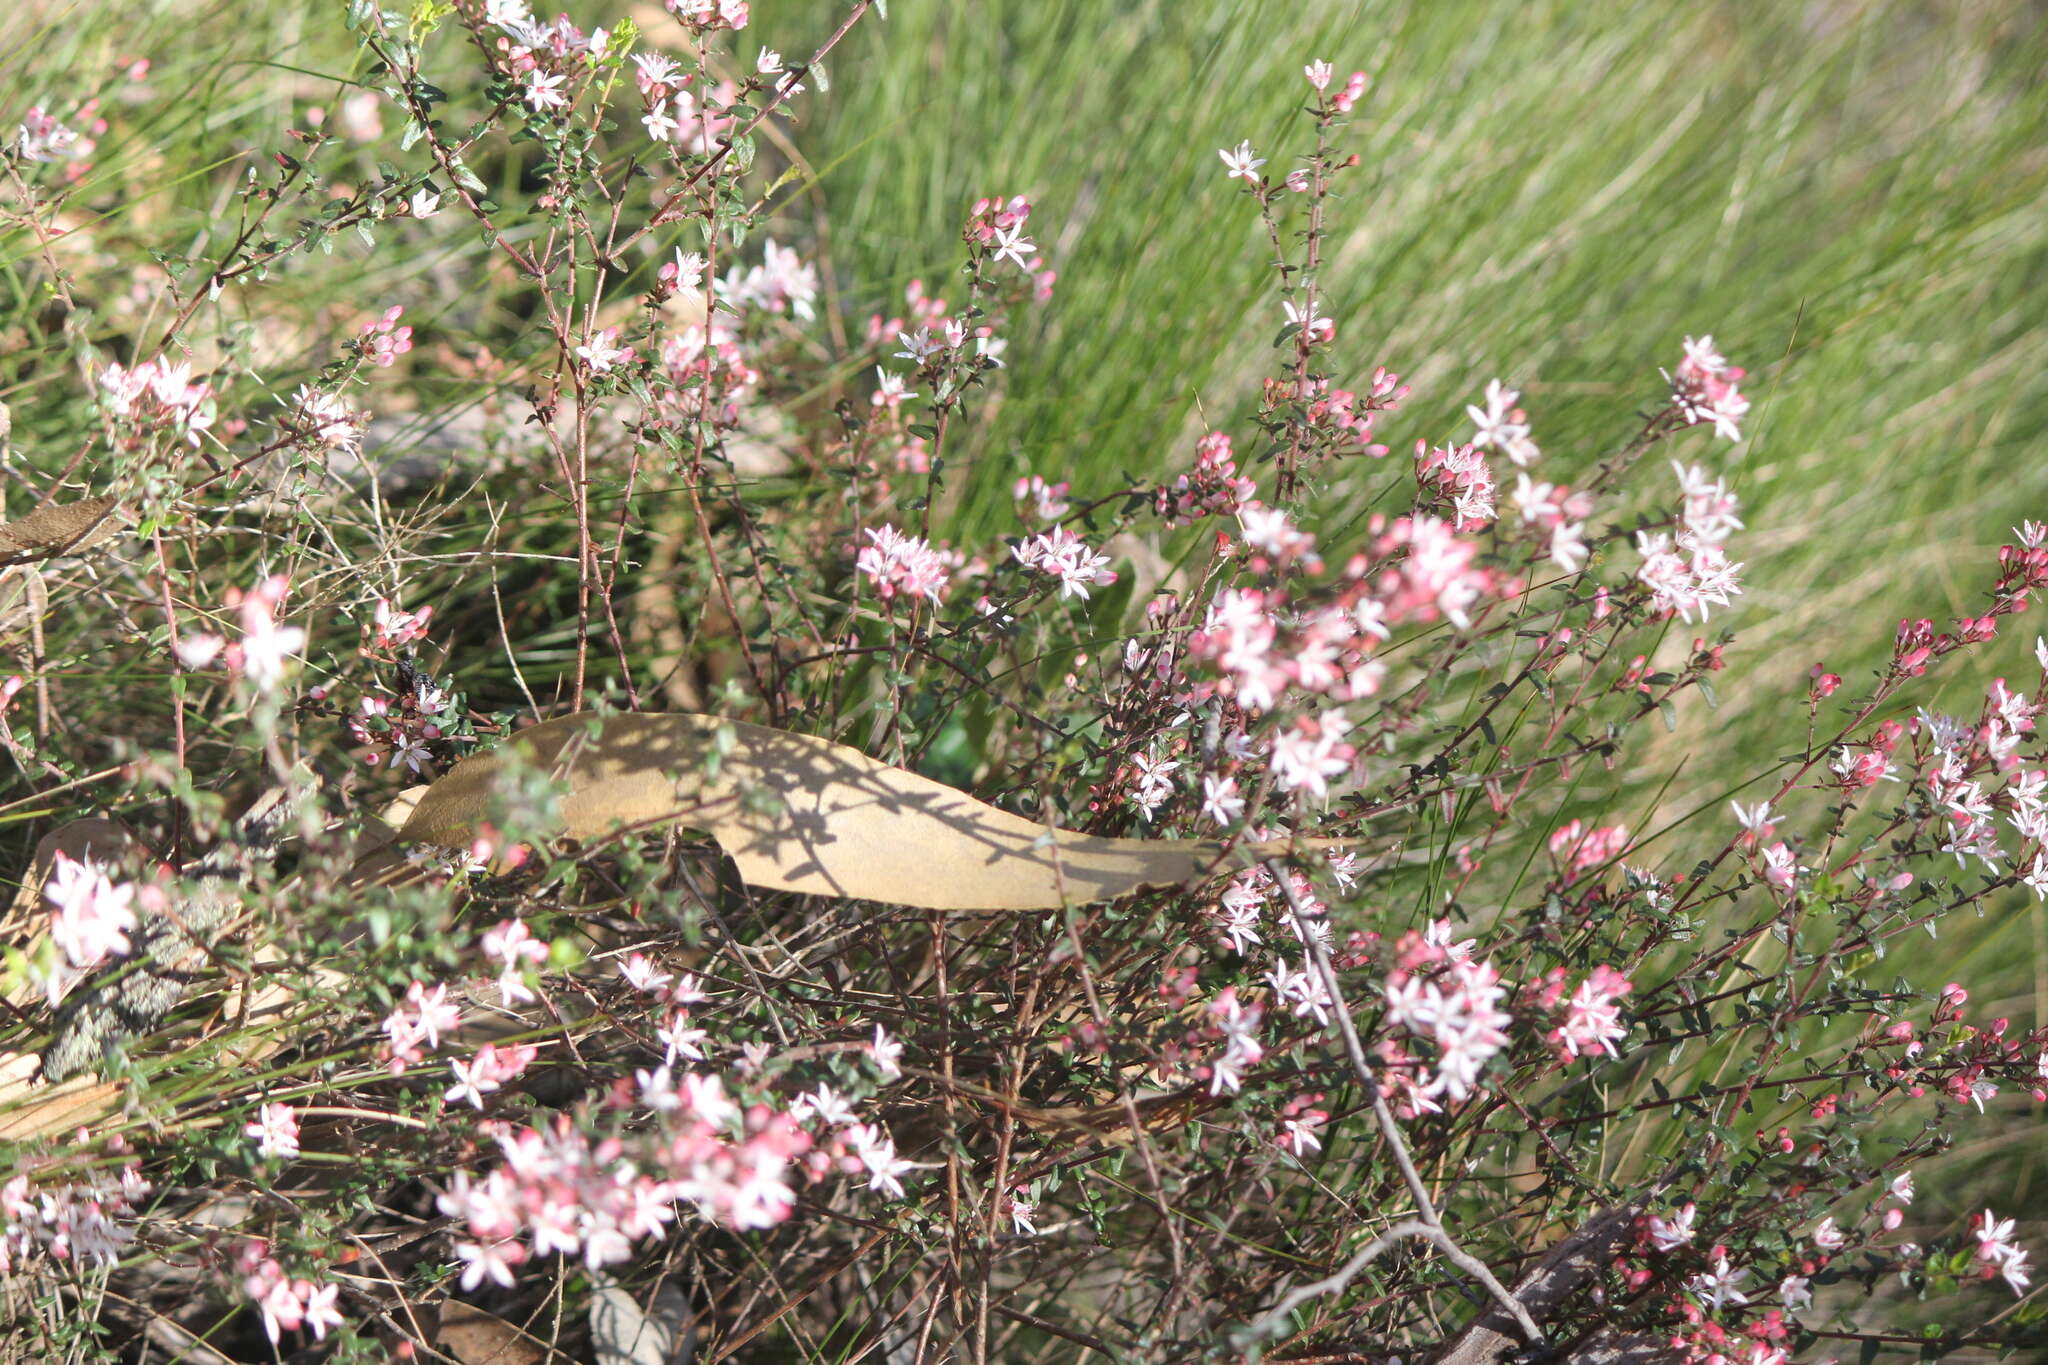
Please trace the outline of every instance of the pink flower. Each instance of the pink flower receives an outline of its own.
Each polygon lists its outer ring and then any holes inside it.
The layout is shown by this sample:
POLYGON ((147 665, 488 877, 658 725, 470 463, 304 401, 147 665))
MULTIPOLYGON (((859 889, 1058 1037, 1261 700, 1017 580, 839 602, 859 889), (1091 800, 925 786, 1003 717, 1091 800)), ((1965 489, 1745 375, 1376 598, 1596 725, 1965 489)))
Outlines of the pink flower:
POLYGON ((387 368, 394 364, 397 357, 413 349, 413 328, 409 325, 399 326, 398 319, 402 316, 403 306, 394 305, 377 318, 363 327, 361 345, 367 358, 378 367, 387 368))
POLYGON ((1364 92, 1369 79, 1364 72, 1352 72, 1344 89, 1331 98, 1332 107, 1341 114, 1350 112, 1364 92))
POLYGON ((548 944, 534 938, 524 922, 517 919, 508 919, 500 922, 483 936, 482 947, 486 955, 509 967, 530 963, 536 965, 548 959, 548 944))
POLYGON ((1496 379, 1488 382, 1485 408, 1468 405, 1466 410, 1476 425, 1469 443, 1476 447, 1492 447, 1500 450, 1518 467, 1528 466, 1540 455, 1539 449, 1529 438, 1530 430, 1525 413, 1515 406, 1520 393, 1506 388, 1496 379))
POLYGON ((260 690, 269 691, 281 680, 285 663, 306 643, 306 633, 302 628, 280 626, 273 615, 288 591, 288 581, 281 575, 273 575, 239 598, 240 617, 244 634, 239 646, 238 666, 260 690))
POLYGON ((446 1000, 447 984, 438 984, 429 992, 421 982, 414 980, 407 991, 406 1003, 414 1012, 416 1025, 430 1048, 438 1048, 443 1031, 453 1031, 461 1022, 461 1008, 446 1000))
POLYGON ((1016 501, 1030 504, 1032 514, 1040 521, 1054 521, 1065 515, 1070 508, 1066 497, 1070 486, 1067 482, 1049 484, 1037 474, 1017 479, 1013 489, 1013 496, 1016 501))
POLYGON ((536 112, 567 107, 568 100, 562 89, 566 79, 565 75, 544 73, 537 68, 528 72, 526 88, 523 95, 524 102, 536 112))
POLYGON ((1238 791, 1236 781, 1228 776, 1204 775, 1202 779, 1203 797, 1202 814, 1220 828, 1227 828, 1235 824, 1245 813, 1245 801, 1238 791))
POLYGON ((1424 1097, 1442 1095, 1460 1101, 1472 1094, 1485 1063, 1507 1043, 1512 1016, 1498 1007, 1508 989, 1490 964, 1467 961, 1455 961, 1436 979, 1396 969, 1383 988, 1389 1020, 1438 1046, 1436 1072, 1419 1086, 1424 1097))
POLYGON ((1275 1141, 1284 1149, 1298 1156, 1320 1150, 1322 1145, 1316 1131, 1328 1122, 1329 1116, 1327 1112, 1313 1106, 1322 1095, 1299 1095, 1282 1108, 1280 1119, 1281 1134, 1275 1141))
POLYGON ((1329 780, 1349 771, 1356 751, 1342 741, 1350 726, 1341 711, 1329 710, 1312 720, 1306 718, 1274 738, 1270 762, 1275 784, 1283 791, 1302 791, 1318 801, 1329 797, 1329 780))
POLYGON ((114 884, 99 864, 91 860, 75 860, 59 850, 43 893, 52 906, 49 933, 69 965, 80 971, 89 971, 111 954, 125 954, 132 948, 128 933, 138 926, 132 904, 136 889, 131 883, 114 884))
POLYGON ((1314 541, 1312 536, 1295 528, 1285 511, 1254 502, 1239 509, 1238 516, 1243 540, 1247 545, 1282 562, 1314 558, 1314 541))
POLYGON ((1012 228, 998 231, 995 235, 991 259, 996 260, 1010 259, 1021 269, 1030 269, 1030 258, 1036 247, 1032 241, 1023 238, 1021 228, 1012 228))
POLYGON ((1235 149, 1221 149, 1217 153, 1225 165, 1228 177, 1244 179, 1247 184, 1256 185, 1258 179, 1257 172, 1265 163, 1264 159, 1255 157, 1249 141, 1241 141, 1235 149))
POLYGON ((1756 841, 1770 838, 1774 829, 1770 802, 1760 802, 1748 807, 1737 801, 1730 801, 1738 825, 1745 831, 1741 841, 1744 846, 1753 846, 1756 841))
POLYGON ((465 1292, 473 1290, 486 1280, 506 1288, 512 1287, 515 1282, 514 1271, 526 1258, 525 1249, 516 1241, 508 1239, 486 1245, 472 1242, 457 1242, 453 1249, 464 1265, 459 1284, 465 1292))
POLYGON ((1735 1287, 1746 1276, 1748 1271, 1731 1267, 1725 1256, 1719 1256, 1711 1271, 1696 1275, 1687 1281, 1686 1288, 1696 1296, 1709 1311, 1717 1312, 1729 1305, 1742 1306, 1748 1303, 1748 1298, 1735 1287))
POLYGON ((303 1327, 312 1332, 316 1339, 323 1339, 328 1328, 340 1326, 344 1319, 336 1306, 338 1286, 332 1284, 314 1285, 301 1280, 302 1308, 303 1327))
POLYGON ((1740 438, 1740 420, 1749 412, 1749 401, 1735 386, 1745 372, 1729 365, 1714 349, 1711 335, 1696 340, 1689 336, 1684 339, 1684 356, 1675 373, 1665 375, 1671 385, 1673 402, 1688 424, 1713 424, 1716 435, 1732 441, 1740 438))
POLYGON ((1309 344, 1326 344, 1335 338, 1336 324, 1333 320, 1321 314, 1315 302, 1311 300, 1299 305, 1289 299, 1282 302, 1283 314, 1288 324, 1299 328, 1309 344))
POLYGON ((323 393, 303 385, 295 392, 292 421, 300 431, 309 433, 313 441, 328 449, 351 451, 357 447, 366 424, 364 414, 349 407, 337 396, 323 393))
POLYGON ((109 365, 99 376, 98 382, 107 411, 129 429, 141 432, 164 428, 197 447, 215 419, 214 393, 208 384, 191 382, 191 365, 155 359, 141 362, 131 369, 117 364, 109 365))
POLYGON ((281 1103, 264 1103, 259 1109, 257 1118, 244 1126, 245 1136, 255 1140, 259 1155, 268 1158, 277 1157, 294 1158, 300 1155, 299 1126, 295 1113, 289 1106, 281 1103))
POLYGON ((1627 1026, 1620 1018, 1619 999, 1633 988, 1630 979, 1601 964, 1580 985, 1567 1004, 1567 1019, 1552 1035, 1553 1042, 1569 1057, 1576 1057, 1595 1050, 1604 1050, 1611 1058, 1619 1055, 1613 1043, 1627 1035, 1627 1026))
POLYGON ((1573 874, 1583 873, 1600 867, 1625 853, 1629 846, 1629 832, 1626 826, 1616 825, 1587 830, 1579 820, 1573 820, 1556 830, 1550 838, 1549 847, 1552 856, 1565 861, 1573 874))
POLYGON ((700 1121, 715 1129, 727 1127, 739 1119, 742 1111, 725 1095, 721 1078, 714 1074, 686 1073, 681 1079, 679 1091, 684 1107, 700 1121))
POLYGON ((905 536, 892 525, 864 530, 870 544, 856 551, 855 570, 872 582, 881 598, 886 601, 901 593, 912 596, 924 596, 936 607, 950 580, 946 557, 922 538, 905 536))
POLYGON ((465 1101, 482 1111, 484 1095, 500 1090, 504 1082, 522 1073, 537 1054, 537 1049, 530 1045, 511 1046, 501 1049, 486 1043, 468 1063, 456 1059, 449 1064, 457 1083, 444 1091, 444 1098, 451 1104, 465 1101))
POLYGON ((1763 876, 1769 884, 1783 890, 1790 891, 1795 887, 1798 873, 1807 870, 1799 866, 1796 857, 1787 845, 1781 841, 1762 851, 1763 876))
MULTIPOLYGON (((741 274, 735 269, 724 281, 725 296, 736 305, 760 308, 777 313, 787 311, 799 319, 813 319, 821 281, 815 266, 803 260, 794 249, 783 247, 770 237, 764 241, 762 263, 741 274)), ((904 393, 894 402, 916 395, 904 393)))
POLYGON ((904 1050, 904 1044, 890 1036, 882 1025, 876 1024, 873 1037, 866 1049, 877 1070, 885 1080, 893 1080, 901 1076, 900 1058, 904 1050))
POLYGON ((323 1339, 328 1329, 341 1325, 343 1318, 337 1308, 338 1286, 331 1284, 318 1285, 307 1279, 289 1279, 277 1261, 262 1255, 265 1244, 258 1242, 245 1243, 241 1260, 247 1272, 243 1281, 244 1293, 259 1306, 266 1334, 274 1345, 285 1331, 309 1330, 316 1339, 323 1339))
POLYGON ((1264 1050, 1257 1038, 1264 1007, 1256 1003, 1245 1005, 1238 997, 1235 987, 1225 987, 1207 1007, 1206 1014, 1209 1026, 1225 1043, 1225 1053, 1213 1063, 1211 1094, 1239 1090, 1244 1072, 1264 1059, 1264 1050))
POLYGON ((391 650, 423 640, 435 608, 426 606, 413 613, 399 610, 380 596, 376 601, 374 624, 374 647, 384 650, 391 650))
POLYGON ((844 1130, 844 1136, 868 1174, 868 1187, 891 1198, 902 1199, 906 1192, 900 1180, 901 1175, 915 1168, 914 1164, 898 1157, 892 1139, 878 1127, 865 1124, 855 1124, 844 1130))
POLYGON ((278 1277, 258 1299, 265 1330, 272 1343, 278 1342, 283 1331, 296 1331, 303 1322, 303 1304, 292 1282, 278 1277))
POLYGON ((599 332, 586 344, 576 347, 575 355, 586 363, 594 373, 609 373, 614 367, 628 363, 634 359, 636 353, 634 347, 614 345, 621 328, 609 327, 599 332))
POLYGON ((1695 1231, 1696 1205, 1687 1202, 1670 1220, 1653 1214, 1646 1222, 1647 1237, 1652 1248, 1659 1251, 1670 1251, 1692 1242, 1695 1231))
POLYGON ((39 105, 28 110, 17 130, 16 147, 23 160, 34 163, 47 162, 70 154, 81 142, 79 134, 49 114, 39 105))
POLYGON ((1088 598, 1090 587, 1114 583, 1118 575, 1107 568, 1110 556, 1094 554, 1086 544, 1063 527, 1056 527, 1050 532, 1032 537, 1012 549, 1013 556, 1021 564, 1060 579, 1060 597, 1088 598))
POLYGON ((2011 1219, 2000 1219, 1988 1208, 1977 1222, 1975 1234, 1978 1241, 1977 1258, 1986 1279, 1995 1274, 2005 1279, 2016 1294, 2022 1294, 2029 1283, 2028 1252, 2014 1241, 2015 1222, 2011 1219))
POLYGON ((1686 622, 1707 620, 1710 606, 1726 604, 1741 591, 1737 576, 1743 565, 1729 561, 1720 547, 1699 542, 1688 533, 1681 532, 1675 543, 1672 537, 1664 533, 1637 532, 1637 547, 1644 559, 1636 578, 1650 591, 1652 609, 1659 612, 1675 612, 1686 622))
POLYGON ((647 995, 659 995, 675 980, 670 973, 662 971, 643 954, 634 951, 619 965, 619 973, 633 989, 647 995))

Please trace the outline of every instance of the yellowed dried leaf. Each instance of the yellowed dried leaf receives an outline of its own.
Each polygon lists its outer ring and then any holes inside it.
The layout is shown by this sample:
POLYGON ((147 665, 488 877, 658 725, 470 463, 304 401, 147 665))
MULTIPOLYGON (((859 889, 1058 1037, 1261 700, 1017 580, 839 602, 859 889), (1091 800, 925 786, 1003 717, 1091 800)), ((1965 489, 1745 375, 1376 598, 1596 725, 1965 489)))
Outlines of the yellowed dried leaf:
MULTIPOLYGON (((1035 910, 1112 899, 1144 889, 1179 885, 1238 865, 1237 857, 1268 855, 1280 846, 1242 845, 1234 852, 1218 841, 1109 838, 1056 830, 973 799, 950 787, 823 739, 696 714, 625 714, 602 719, 585 713, 522 730, 511 742, 531 763, 552 770, 567 788, 558 805, 561 833, 585 841, 619 830, 677 823, 703 830, 720 844, 749 886, 939 910, 1035 910)), ((496 750, 470 756, 428 789, 398 834, 401 842, 464 848, 473 840, 512 761, 496 750)))
POLYGON ((120 527, 115 515, 117 500, 108 494, 63 504, 45 504, 16 521, 0 525, 0 565, 31 562, 84 551, 111 537, 120 527))
POLYGON ((551 1361, 569 1365, 573 1359, 506 1320, 471 1304, 451 1299, 440 1305, 438 1328, 433 1345, 467 1365, 550 1365, 551 1361))
POLYGON ((9 908, 0 921, 0 940, 15 947, 25 945, 47 925, 47 916, 54 908, 44 894, 59 854, 80 862, 89 857, 103 864, 124 864, 133 852, 148 852, 122 823, 102 817, 88 817, 66 823, 47 833, 39 840, 9 908))

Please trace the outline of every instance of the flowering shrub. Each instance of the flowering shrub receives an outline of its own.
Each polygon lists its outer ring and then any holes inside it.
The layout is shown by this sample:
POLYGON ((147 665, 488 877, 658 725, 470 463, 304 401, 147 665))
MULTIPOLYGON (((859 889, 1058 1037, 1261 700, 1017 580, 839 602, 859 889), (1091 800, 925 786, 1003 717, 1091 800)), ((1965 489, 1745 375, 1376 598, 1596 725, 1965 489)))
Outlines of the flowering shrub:
MULTIPOLYGON (((51 1352, 168 1341, 250 1360, 288 1349, 423 1354, 451 1295, 595 1351, 608 1329, 561 1313, 616 1279, 684 1284, 702 1349, 715 1358, 1508 1359, 1775 1361, 2041 1341, 2027 1245, 2012 1217, 1946 1195, 1936 1159, 1974 1114, 2048 1092, 2048 1036, 1971 1010, 1968 990, 1898 972, 1891 955, 1956 918, 2048 893, 2048 773, 2035 725, 2047 679, 1986 679, 1974 714, 1925 710, 1923 675, 1958 674, 2048 582, 2048 530, 2023 522, 1960 622, 1902 621, 1888 667, 1852 683, 1817 666, 1780 766, 1662 828, 1606 785, 1642 731, 1714 702, 1744 525, 1716 459, 1750 414, 1744 372, 1697 336, 1607 450, 1563 458, 1506 380, 1475 384, 1469 432, 1400 431, 1411 387, 1338 330, 1318 270, 1355 158, 1339 146, 1368 78, 1307 66, 1308 144, 1283 172, 1248 141, 1222 151, 1217 208, 1260 223, 1275 258, 1277 355, 1247 414, 1148 457, 1143 481, 1091 489, 1049 468, 951 469, 948 438, 1004 394, 1004 351, 1058 283, 1031 225, 1058 209, 1003 192, 963 206, 957 283, 884 302, 830 273, 778 193, 786 111, 827 94, 823 63, 867 0, 803 63, 735 56, 748 5, 670 0, 663 33, 538 19, 521 0, 422 4, 403 16, 358 0, 348 14, 403 161, 346 185, 321 168, 347 135, 306 131, 242 192, 246 231, 160 280, 165 323, 79 350, 89 386, 51 379, 15 421, 70 464, 34 452, 45 505, 9 527, 9 556, 71 610, 105 614, 108 659, 89 677, 23 644, 0 735, 53 825, 17 903, 4 1271, 28 1288, 19 1331, 51 1352), (950 885, 921 907, 799 895, 732 874, 701 807, 578 842, 552 838, 575 796, 515 744, 545 713, 691 710, 842 742, 1060 830, 1215 846, 1202 875, 1109 902, 994 912, 950 885), (330 354, 286 400, 227 332, 224 296, 252 300, 346 230, 400 245, 459 215, 524 293, 525 313, 496 354, 464 354, 454 324, 382 299, 336 325, 330 354), (489 380, 492 403, 448 464, 410 486, 377 451, 390 374, 437 365, 489 380), (407 789, 487 750, 509 757, 465 848, 409 837, 407 789), (965 484, 997 476, 1016 496, 1009 536, 948 541, 965 484), (133 689, 107 734, 62 723, 93 676, 133 689), (550 549, 500 553, 506 519, 541 518, 550 549), (865 329, 825 325, 863 299, 865 329)), ((6 153, 15 211, 56 241, 65 158, 92 141, 36 107, 6 153)), ((855 837, 764 780, 738 802, 823 844, 855 837)), ((731 736, 658 772, 736 761, 731 736)), ((62 295, 79 269, 46 248, 39 266, 62 295)), ((913 841, 871 855, 918 867, 913 841)))

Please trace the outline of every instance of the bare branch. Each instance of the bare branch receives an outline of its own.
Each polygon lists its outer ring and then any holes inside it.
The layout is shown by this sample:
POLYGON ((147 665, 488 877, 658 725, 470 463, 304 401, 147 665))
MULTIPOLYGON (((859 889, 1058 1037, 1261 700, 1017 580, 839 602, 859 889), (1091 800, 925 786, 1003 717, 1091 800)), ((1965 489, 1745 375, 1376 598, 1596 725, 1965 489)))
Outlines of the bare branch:
MULTIPOLYGON (((1418 1219, 1398 1225, 1370 1243, 1338 1274, 1289 1294, 1281 1303, 1290 1309, 1305 1298, 1342 1289, 1381 1250, 1380 1241, 1402 1235, 1420 1236, 1432 1242, 1452 1264, 1474 1279, 1505 1309, 1530 1343, 1541 1344, 1545 1338, 1526 1309, 1483 1263, 1461 1248, 1448 1234, 1407 1149, 1402 1134, 1369 1063, 1339 985, 1334 965, 1294 887, 1281 858, 1268 858, 1263 865, 1282 892, 1328 996, 1348 1058, 1364 1090, 1417 1209, 1418 1219)), ((1273 1323, 1283 1312, 1278 1306, 1257 1320, 1262 1327, 1273 1323)))

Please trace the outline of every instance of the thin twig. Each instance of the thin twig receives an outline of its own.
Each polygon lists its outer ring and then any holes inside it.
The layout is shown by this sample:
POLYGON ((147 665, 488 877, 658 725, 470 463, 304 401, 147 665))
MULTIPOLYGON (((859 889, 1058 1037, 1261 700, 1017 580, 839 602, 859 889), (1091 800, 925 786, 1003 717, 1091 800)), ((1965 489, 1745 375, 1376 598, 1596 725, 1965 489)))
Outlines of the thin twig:
POLYGON ((1284 862, 1278 857, 1266 859, 1263 865, 1282 893, 1327 994, 1351 1065, 1366 1093, 1381 1130, 1417 1208, 1418 1218, 1395 1225, 1361 1250, 1337 1274, 1292 1291, 1253 1325, 1262 1334, 1276 1325, 1294 1306, 1308 1298, 1341 1290, 1394 1240, 1410 1236, 1422 1237, 1436 1246, 1448 1260, 1479 1283, 1512 1317, 1529 1342, 1541 1345, 1544 1339, 1538 1326, 1511 1291, 1479 1260, 1461 1248, 1447 1232, 1408 1151, 1400 1129, 1371 1068, 1339 986, 1334 965, 1294 888, 1284 862))

